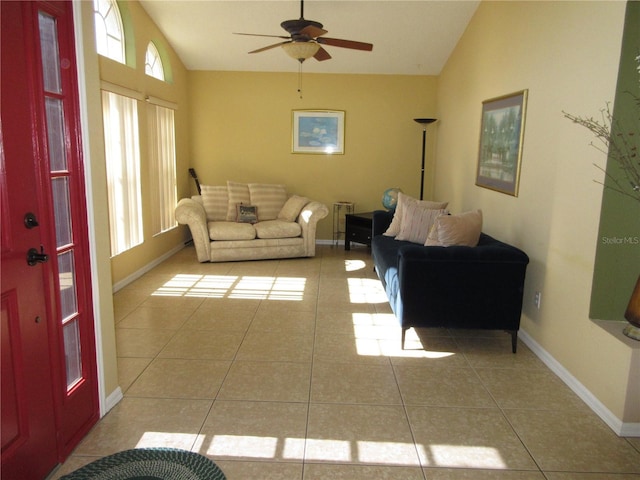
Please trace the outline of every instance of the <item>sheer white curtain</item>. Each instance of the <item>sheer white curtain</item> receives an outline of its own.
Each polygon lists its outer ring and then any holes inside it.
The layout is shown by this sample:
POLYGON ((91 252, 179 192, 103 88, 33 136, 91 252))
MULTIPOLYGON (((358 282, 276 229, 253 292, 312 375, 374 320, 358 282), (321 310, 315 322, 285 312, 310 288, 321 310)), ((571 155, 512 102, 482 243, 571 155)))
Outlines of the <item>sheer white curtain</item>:
POLYGON ((152 222, 154 235, 161 233, 175 227, 177 223, 175 217, 175 209, 177 201, 175 143, 174 110, 157 105, 150 104, 148 110, 148 124, 152 195, 152 222))
POLYGON ((113 257, 143 242, 143 229, 141 203, 140 164, 137 100, 110 92, 102 91, 105 146, 110 228, 111 252, 113 257))

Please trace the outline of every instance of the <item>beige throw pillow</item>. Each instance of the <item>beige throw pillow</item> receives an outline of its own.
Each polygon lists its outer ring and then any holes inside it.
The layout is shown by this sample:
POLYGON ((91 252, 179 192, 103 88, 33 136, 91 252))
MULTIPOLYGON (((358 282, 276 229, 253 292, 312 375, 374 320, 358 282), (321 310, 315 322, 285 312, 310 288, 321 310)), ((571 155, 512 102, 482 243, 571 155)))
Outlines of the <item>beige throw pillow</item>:
POLYGON ((290 222, 294 222, 306 204, 310 202, 308 198, 294 195, 287 200, 277 216, 277 219, 290 222))
POLYGON ((284 185, 274 184, 268 184, 250 183, 248 185, 250 196, 250 204, 258 207, 258 217, 259 221, 272 220, 276 219, 279 213, 287 200, 287 193, 284 185))
POLYGON ((392 221, 387 230, 382 235, 395 237, 400 233, 403 211, 406 205, 418 203, 424 209, 445 209, 449 202, 439 202, 419 200, 399 192, 397 206, 392 221))
POLYGON ((201 197, 206 213, 207 221, 224 221, 227 219, 228 203, 228 190, 227 186, 217 186, 201 185, 201 197))
POLYGON ((447 214, 447 211, 443 209, 430 209, 424 208, 416 203, 408 203, 403 210, 402 221, 400 231, 396 237, 396 240, 404 240, 419 244, 424 245, 430 230, 435 221, 439 216, 447 214))
POLYGON ((482 228, 483 219, 481 210, 476 210, 456 215, 446 215, 437 218, 432 227, 425 242, 425 246, 451 246, 456 245, 473 247, 477 246, 482 228))
POLYGON ((247 184, 229 181, 227 181, 228 195, 229 200, 228 203, 227 215, 226 217, 227 221, 236 221, 237 215, 237 204, 244 204, 248 205, 251 204, 250 199, 249 189, 247 184))

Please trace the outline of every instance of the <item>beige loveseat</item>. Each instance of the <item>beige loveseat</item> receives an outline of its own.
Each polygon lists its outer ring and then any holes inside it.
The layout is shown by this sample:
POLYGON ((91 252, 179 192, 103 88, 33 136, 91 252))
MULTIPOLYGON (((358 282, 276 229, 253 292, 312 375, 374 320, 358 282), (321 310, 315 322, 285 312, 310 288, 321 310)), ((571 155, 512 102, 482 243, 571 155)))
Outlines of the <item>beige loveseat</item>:
POLYGON ((285 186, 272 184, 242 183, 228 181, 225 186, 212 186, 202 185, 201 195, 180 200, 176 208, 176 218, 178 222, 189 226, 199 262, 218 262, 282 258, 311 257, 315 256, 316 230, 317 222, 328 215, 328 208, 322 204, 297 195, 288 195, 285 186), (238 215, 239 207, 255 207, 257 218, 244 218, 245 221, 239 221, 238 215))

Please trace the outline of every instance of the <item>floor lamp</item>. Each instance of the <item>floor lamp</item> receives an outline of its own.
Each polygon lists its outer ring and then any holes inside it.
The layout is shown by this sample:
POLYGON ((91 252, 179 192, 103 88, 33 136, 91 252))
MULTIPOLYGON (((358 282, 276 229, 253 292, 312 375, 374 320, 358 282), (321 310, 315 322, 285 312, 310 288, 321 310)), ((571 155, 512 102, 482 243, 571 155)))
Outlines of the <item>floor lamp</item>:
POLYGON ((417 118, 413 119, 418 123, 423 125, 422 148, 421 178, 420 189, 420 200, 423 200, 424 186, 425 157, 426 135, 426 127, 427 125, 436 121, 436 119, 430 118, 417 118))

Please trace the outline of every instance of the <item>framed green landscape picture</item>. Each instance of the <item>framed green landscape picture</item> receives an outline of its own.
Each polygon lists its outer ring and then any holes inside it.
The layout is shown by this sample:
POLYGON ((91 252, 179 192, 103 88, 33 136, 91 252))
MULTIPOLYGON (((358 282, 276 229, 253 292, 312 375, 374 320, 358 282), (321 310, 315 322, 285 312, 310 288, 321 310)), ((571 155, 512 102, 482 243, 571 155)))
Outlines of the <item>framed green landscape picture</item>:
POLYGON ((494 190, 514 196, 518 195, 519 182, 528 90, 526 89, 515 93, 483 101, 476 185, 494 190))

